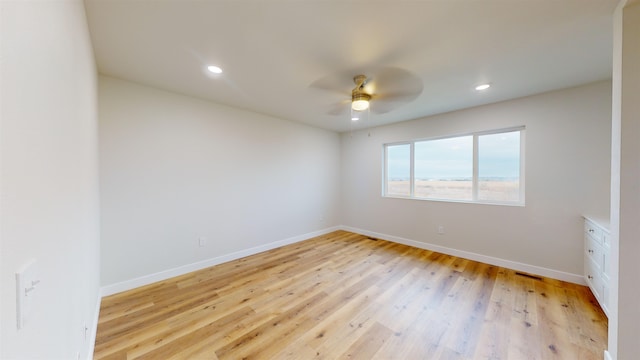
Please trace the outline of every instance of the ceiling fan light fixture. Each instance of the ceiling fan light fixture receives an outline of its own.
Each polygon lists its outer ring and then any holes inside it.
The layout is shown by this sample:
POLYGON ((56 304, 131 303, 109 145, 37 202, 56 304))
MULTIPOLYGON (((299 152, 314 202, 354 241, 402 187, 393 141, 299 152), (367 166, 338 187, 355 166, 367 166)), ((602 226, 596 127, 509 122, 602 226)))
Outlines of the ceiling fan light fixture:
POLYGON ((356 111, 362 111, 366 110, 369 106, 369 101, 367 100, 357 100, 352 102, 352 109, 356 111))
POLYGON ((363 93, 354 93, 356 94, 352 94, 352 109, 356 111, 363 111, 368 109, 369 107, 369 101, 371 98, 371 96, 367 94, 363 93))

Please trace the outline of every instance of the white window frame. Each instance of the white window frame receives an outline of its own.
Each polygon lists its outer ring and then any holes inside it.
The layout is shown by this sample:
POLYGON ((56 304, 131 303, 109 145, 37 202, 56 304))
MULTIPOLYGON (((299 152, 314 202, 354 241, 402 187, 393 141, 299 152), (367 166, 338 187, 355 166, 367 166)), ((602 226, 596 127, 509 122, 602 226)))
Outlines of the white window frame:
POLYGON ((526 131, 525 126, 512 127, 476 132, 420 139, 383 144, 383 155, 382 197, 409 199, 428 201, 453 202, 516 206, 525 206, 525 145, 526 131), (414 166, 415 162, 414 149, 416 142, 430 141, 437 140, 455 138, 466 136, 473 136, 473 164, 472 187, 472 200, 445 199, 423 198, 415 197, 415 181, 414 166), (479 167, 479 136, 513 132, 520 131, 519 192, 519 201, 513 201, 482 200, 478 199, 479 167), (410 145, 410 194, 406 196, 390 194, 387 193, 388 185, 388 163, 387 150, 389 146, 396 146, 399 145, 410 145))
POLYGON ((383 184, 382 195, 386 197, 414 198, 414 141, 405 141, 401 142, 386 144, 383 145, 383 158, 382 160, 384 165, 383 168, 383 184), (409 176, 410 188, 410 196, 394 195, 387 195, 387 179, 388 169, 387 154, 388 156, 387 150, 389 146, 398 146, 401 145, 410 145, 410 172, 409 176))

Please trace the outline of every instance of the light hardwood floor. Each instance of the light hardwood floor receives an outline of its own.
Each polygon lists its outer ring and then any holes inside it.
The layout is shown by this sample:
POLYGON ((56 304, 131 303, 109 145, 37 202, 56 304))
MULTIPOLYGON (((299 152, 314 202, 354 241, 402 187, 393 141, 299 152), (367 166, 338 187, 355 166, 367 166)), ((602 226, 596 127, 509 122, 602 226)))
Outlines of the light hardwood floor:
POLYGON ((586 287, 549 279, 537 279, 502 268, 341 231, 333 233, 104 298, 102 302, 95 351, 95 359, 363 359, 602 359, 607 339, 607 319, 586 287))

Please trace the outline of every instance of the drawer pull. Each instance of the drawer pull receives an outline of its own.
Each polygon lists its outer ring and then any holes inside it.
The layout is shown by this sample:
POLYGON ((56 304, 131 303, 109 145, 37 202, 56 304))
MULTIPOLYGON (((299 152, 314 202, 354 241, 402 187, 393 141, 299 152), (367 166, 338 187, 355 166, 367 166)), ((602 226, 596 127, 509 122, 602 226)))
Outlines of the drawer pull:
POLYGON ((594 250, 590 249, 587 251, 590 253, 594 253, 594 250))
POLYGON ((592 229, 587 230, 591 233, 592 233, 596 230, 592 229))

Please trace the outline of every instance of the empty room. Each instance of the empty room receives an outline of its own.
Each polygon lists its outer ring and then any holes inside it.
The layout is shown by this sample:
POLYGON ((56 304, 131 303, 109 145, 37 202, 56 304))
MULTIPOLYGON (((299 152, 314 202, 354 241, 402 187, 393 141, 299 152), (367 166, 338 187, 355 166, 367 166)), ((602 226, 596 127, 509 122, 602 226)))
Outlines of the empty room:
POLYGON ((55 0, 51 1, 1 0, 0 13, 0 359, 579 359, 632 360, 640 353, 638 301, 640 185, 640 0, 291 1, 287 0, 55 0))

